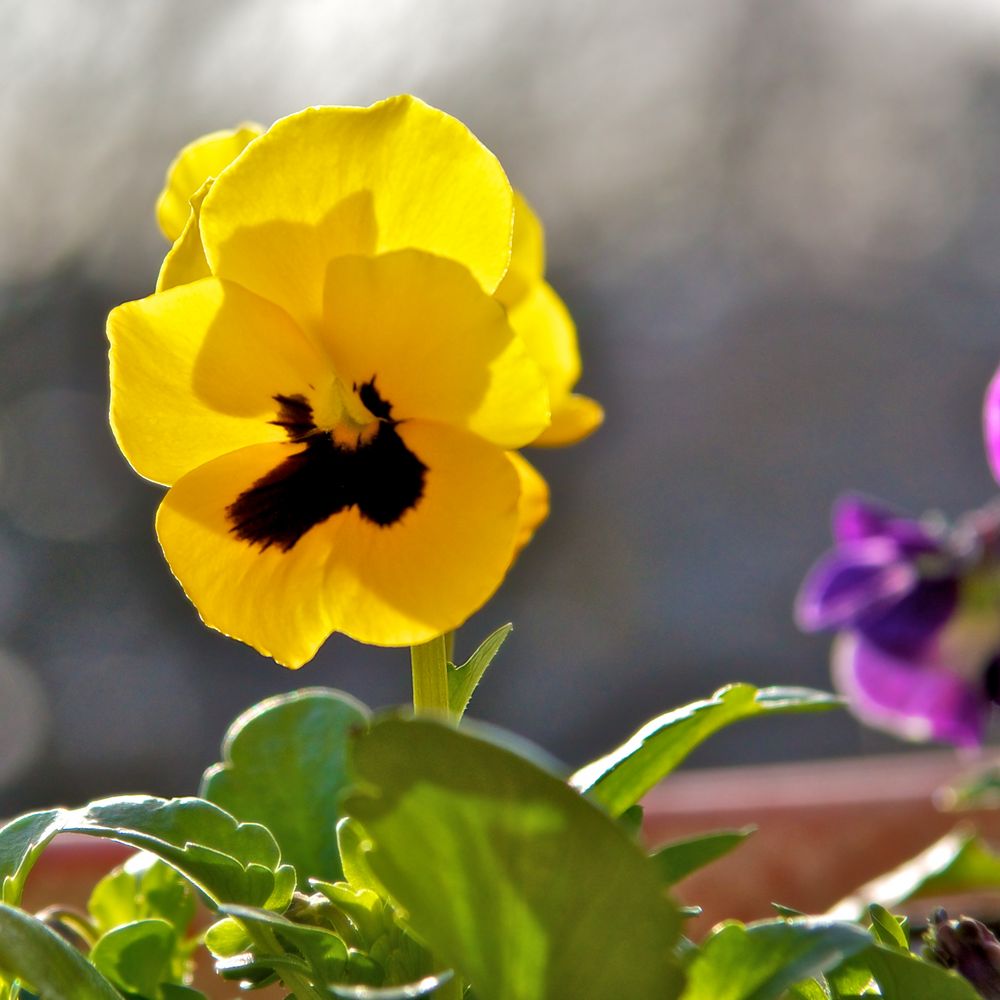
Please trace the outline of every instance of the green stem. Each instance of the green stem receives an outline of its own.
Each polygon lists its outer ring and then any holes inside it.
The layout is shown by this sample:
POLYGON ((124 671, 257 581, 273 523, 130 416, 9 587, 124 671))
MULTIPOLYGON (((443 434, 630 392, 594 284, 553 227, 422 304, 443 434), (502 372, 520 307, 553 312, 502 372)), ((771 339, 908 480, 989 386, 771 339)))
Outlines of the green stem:
POLYGON ((450 717, 448 673, 447 637, 443 635, 422 644, 411 647, 411 658, 413 685, 413 703, 415 712, 419 714, 442 714, 450 717))
POLYGON ((62 935, 69 933, 79 938, 88 950, 93 947, 99 936, 96 926, 87 916, 74 908, 54 905, 35 913, 35 917, 62 935))
MULTIPOLYGON (((283 968, 277 971, 280 979, 284 986, 292 992, 297 1000, 322 1000, 321 994, 303 977, 289 969, 283 968)), ((270 929, 246 921, 243 926, 260 952, 265 954, 281 955, 285 953, 285 949, 281 946, 276 936, 270 929)))

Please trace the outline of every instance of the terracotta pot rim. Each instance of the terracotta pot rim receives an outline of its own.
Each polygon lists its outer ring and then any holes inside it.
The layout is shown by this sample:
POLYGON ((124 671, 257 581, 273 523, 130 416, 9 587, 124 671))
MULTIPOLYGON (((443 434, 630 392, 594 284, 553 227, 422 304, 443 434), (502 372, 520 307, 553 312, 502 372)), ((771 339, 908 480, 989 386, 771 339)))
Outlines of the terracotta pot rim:
POLYGON ((968 765, 955 752, 946 750, 900 754, 687 770, 672 775, 643 799, 647 813, 678 814, 721 811, 831 809, 862 805, 889 807, 918 799, 926 800, 968 765))

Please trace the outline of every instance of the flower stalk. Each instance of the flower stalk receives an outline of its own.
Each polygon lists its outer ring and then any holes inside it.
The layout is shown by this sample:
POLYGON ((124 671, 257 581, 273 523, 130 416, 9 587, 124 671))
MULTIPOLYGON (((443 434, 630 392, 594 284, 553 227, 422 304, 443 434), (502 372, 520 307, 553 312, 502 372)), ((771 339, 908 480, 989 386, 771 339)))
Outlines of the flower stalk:
POLYGON ((413 692, 413 706, 416 714, 452 715, 449 702, 448 665, 448 651, 449 639, 447 635, 441 635, 425 643, 411 646, 411 657, 413 692))

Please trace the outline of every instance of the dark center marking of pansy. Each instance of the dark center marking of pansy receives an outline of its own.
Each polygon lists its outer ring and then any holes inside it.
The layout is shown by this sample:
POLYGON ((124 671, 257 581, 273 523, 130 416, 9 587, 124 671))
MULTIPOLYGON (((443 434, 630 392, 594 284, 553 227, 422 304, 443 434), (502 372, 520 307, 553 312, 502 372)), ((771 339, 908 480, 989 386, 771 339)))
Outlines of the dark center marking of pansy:
POLYGON ((994 704, 1000 705, 1000 656, 995 656, 989 662, 984 674, 984 684, 987 696, 994 704))
POLYGON ((383 399, 375 386, 375 379, 374 377, 359 387, 355 384, 353 388, 358 395, 362 403, 371 414, 381 420, 391 420, 392 405, 383 399))
POLYGON ((313 413, 311 404, 301 395, 289 396, 279 394, 272 398, 279 404, 279 416, 269 423, 283 428, 294 443, 305 440, 317 430, 313 421, 313 413))
POLYGON ((391 404, 382 399, 371 379, 355 390, 364 405, 377 421, 376 429, 355 446, 346 446, 315 426, 312 407, 303 396, 274 396, 279 408, 274 424, 283 428, 292 442, 305 444, 305 448, 278 465, 237 497, 225 510, 233 535, 264 550, 274 545, 287 552, 313 527, 354 506, 364 519, 383 527, 396 523, 422 497, 427 468, 407 447, 397 431, 398 422, 391 420, 391 404))

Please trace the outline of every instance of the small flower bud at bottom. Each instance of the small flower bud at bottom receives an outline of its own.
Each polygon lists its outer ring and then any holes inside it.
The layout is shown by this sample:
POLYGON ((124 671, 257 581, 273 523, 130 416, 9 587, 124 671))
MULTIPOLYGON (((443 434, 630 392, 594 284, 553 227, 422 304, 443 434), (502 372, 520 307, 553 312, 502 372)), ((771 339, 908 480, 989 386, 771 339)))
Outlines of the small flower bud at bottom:
POLYGON ((956 920, 949 920, 944 909, 939 909, 932 915, 931 925, 925 937, 925 954, 927 958, 959 973, 971 983, 984 1000, 1000 1000, 1000 942, 987 926, 975 919, 963 916, 956 920))

